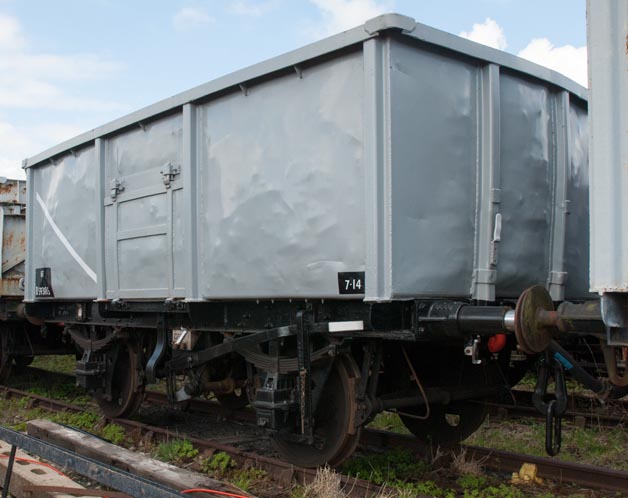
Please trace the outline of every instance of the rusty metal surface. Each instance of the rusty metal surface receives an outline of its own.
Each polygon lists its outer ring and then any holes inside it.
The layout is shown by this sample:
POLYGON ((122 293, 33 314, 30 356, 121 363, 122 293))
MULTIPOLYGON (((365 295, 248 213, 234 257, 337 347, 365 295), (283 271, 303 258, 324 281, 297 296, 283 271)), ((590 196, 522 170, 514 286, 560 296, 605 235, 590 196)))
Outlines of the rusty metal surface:
POLYGON ((20 204, 24 205, 26 202, 26 182, 22 180, 13 180, 0 177, 0 203, 16 204, 20 204))
POLYGON ((0 296, 21 296, 23 293, 23 289, 21 284, 22 280, 22 276, 14 276, 0 279, 0 296))
POLYGON ((23 281, 26 251, 25 209, 26 195, 26 182, 18 180, 10 180, 0 177, 0 231, 1 235, 0 258, 0 296, 14 296, 19 297, 23 296, 23 281))

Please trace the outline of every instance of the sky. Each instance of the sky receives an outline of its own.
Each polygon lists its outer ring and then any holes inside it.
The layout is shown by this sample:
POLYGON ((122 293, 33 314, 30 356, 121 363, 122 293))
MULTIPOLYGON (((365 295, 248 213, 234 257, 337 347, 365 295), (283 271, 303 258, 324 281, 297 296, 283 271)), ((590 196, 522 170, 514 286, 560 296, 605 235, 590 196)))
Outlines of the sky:
POLYGON ((419 22, 523 57, 561 72, 586 86, 586 33, 585 0, 151 0, 0 0, 0 177, 24 178, 21 161, 58 143, 138 109, 223 75, 355 26, 382 13, 396 12, 412 17, 419 22))

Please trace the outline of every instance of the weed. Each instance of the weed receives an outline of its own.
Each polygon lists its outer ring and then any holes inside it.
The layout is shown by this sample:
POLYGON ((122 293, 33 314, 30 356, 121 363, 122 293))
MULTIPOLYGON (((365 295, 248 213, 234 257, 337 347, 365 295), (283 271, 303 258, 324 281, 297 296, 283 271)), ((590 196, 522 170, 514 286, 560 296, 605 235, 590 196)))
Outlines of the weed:
POLYGON ((30 407, 32 402, 32 400, 26 397, 22 398, 19 398, 16 403, 18 408, 22 409, 26 409, 30 407))
POLYGON ((26 432, 27 428, 27 423, 28 422, 24 421, 23 422, 19 422, 8 426, 10 428, 16 431, 21 432, 26 432))
POLYGON ((256 483, 267 478, 267 474, 264 470, 252 467, 251 468, 241 469, 234 471, 230 479, 230 482, 237 487, 245 491, 250 491, 251 486, 256 483))
POLYGON ((217 472, 223 474, 229 469, 235 467, 236 463, 227 453, 221 452, 217 452, 212 456, 207 458, 201 463, 201 467, 205 473, 217 472))
POLYGON ((49 419, 54 422, 75 427, 82 430, 88 431, 92 430, 98 424, 100 417, 98 414, 89 412, 72 413, 68 412, 61 412, 50 415, 49 419))
POLYGON ((465 490, 479 489, 485 486, 487 482, 486 478, 482 476, 467 474, 469 475, 464 475, 460 477, 457 481, 461 488, 465 490))
POLYGON ((290 498, 303 498, 305 490, 304 487, 298 484, 295 484, 291 491, 290 498))
POLYGON ((109 441, 114 444, 119 445, 124 441, 126 434, 124 428, 116 424, 111 423, 107 425, 102 429, 101 434, 103 438, 109 441))
POLYGON ((388 431, 403 434, 410 434, 410 433, 396 413, 384 412, 377 415, 374 419, 368 426, 373 429, 385 430, 388 431))
POLYGON ((157 458, 163 461, 175 463, 179 463, 191 460, 198 455, 199 451, 195 448, 189 440, 183 439, 177 439, 171 441, 160 443, 157 448, 157 458))
POLYGON ((409 479, 415 479, 429 471, 429 465, 422 460, 417 460, 416 456, 409 452, 401 450, 396 450, 379 455, 374 455, 354 458, 342 466, 342 472, 351 476, 367 480, 380 485, 386 482, 395 484, 404 482, 409 479))
POLYGON ((497 486, 489 485, 488 479, 484 476, 472 475, 464 475, 457 479, 458 485, 463 489, 463 498, 523 498, 524 494, 516 487, 506 485, 502 483, 497 486))
POLYGON ((454 498, 456 495, 455 491, 450 489, 446 489, 439 487, 434 481, 429 480, 421 482, 414 483, 406 488, 417 494, 425 496, 429 496, 437 498, 454 498))

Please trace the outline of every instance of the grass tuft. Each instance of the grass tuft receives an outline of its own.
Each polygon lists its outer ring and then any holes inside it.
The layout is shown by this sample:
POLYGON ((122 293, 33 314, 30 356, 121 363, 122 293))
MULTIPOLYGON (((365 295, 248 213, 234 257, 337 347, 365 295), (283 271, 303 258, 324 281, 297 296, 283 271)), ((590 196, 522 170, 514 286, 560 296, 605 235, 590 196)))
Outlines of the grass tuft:
POLYGON ((198 455, 199 450, 195 448, 189 440, 183 439, 178 439, 160 443, 157 448, 157 458, 163 461, 173 463, 183 463, 191 460, 198 455))

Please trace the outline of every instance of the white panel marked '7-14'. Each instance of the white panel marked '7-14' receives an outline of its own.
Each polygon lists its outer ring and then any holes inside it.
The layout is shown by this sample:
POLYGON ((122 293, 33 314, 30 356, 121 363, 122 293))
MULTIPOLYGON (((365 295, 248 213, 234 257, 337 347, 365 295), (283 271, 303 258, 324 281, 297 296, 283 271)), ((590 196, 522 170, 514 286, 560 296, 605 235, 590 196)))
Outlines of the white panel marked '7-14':
POLYGON ((85 272, 94 282, 97 282, 97 275, 80 256, 71 245, 54 221, 45 204, 38 193, 36 193, 36 199, 42 210, 44 215, 59 239, 64 246, 85 272))

